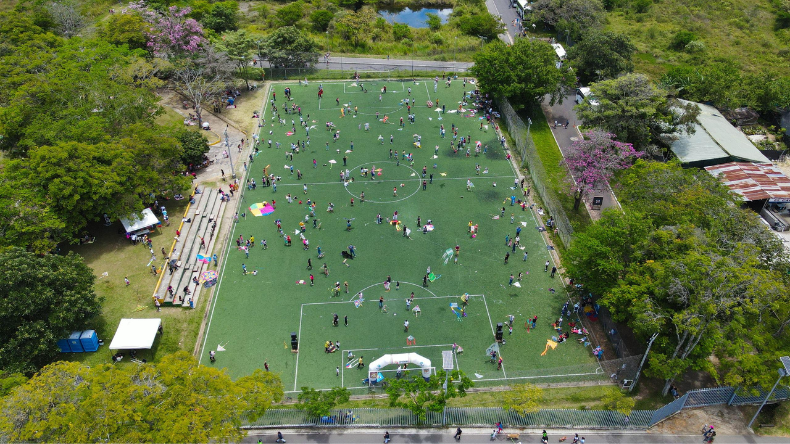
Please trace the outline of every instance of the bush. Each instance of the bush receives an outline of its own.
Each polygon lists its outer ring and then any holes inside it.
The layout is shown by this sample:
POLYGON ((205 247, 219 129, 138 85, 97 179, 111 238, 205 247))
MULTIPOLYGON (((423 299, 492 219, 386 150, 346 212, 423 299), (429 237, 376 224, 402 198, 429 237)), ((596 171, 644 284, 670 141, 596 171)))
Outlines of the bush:
POLYGON ((692 54, 697 54, 705 52, 707 46, 701 40, 695 40, 688 43, 685 47, 685 51, 692 54))
POLYGON ((683 30, 676 33, 673 37, 671 44, 671 48, 678 50, 684 50, 687 45, 698 38, 696 34, 690 31, 683 30))
POLYGON ((333 13, 327 10, 316 10, 310 15, 310 19, 312 23, 314 29, 318 32, 325 32, 328 28, 331 21, 334 17, 333 13))
POLYGON ((445 41, 442 35, 438 33, 435 33, 431 35, 430 39, 431 43, 432 43, 438 46, 442 45, 446 42, 445 41))
POLYGON ((407 25, 399 23, 394 23, 392 31, 393 37, 396 41, 400 41, 406 39, 412 39, 411 28, 407 25))
POLYGON ((441 19, 437 14, 429 13, 427 15, 428 19, 426 21, 429 27, 432 31, 438 31, 441 27, 442 24, 441 19))
POLYGON ((301 1, 297 1, 281 8, 277 10, 276 15, 277 19, 281 26, 291 26, 295 25, 298 21, 302 19, 303 13, 303 9, 301 1))
POLYGON ((652 3, 652 0, 635 0, 633 3, 634 10, 638 13, 647 13, 652 3))

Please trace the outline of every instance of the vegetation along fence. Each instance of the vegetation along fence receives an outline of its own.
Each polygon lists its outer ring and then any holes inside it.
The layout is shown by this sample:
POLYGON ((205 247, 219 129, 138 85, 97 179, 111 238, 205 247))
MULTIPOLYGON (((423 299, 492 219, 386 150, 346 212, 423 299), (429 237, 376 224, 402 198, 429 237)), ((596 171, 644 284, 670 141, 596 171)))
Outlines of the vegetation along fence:
POLYGON ((538 193, 549 214, 553 216, 559 232, 559 236, 565 247, 570 247, 574 231, 566 214, 556 194, 548 184, 548 176, 526 125, 517 114, 508 101, 503 99, 498 104, 509 133, 515 143, 516 147, 527 167, 534 187, 534 191, 538 193))
MULTIPOLYGON (((319 427, 428 427, 451 426, 489 427, 500 421, 507 427, 533 428, 600 429, 648 429, 684 409, 724 404, 731 405, 760 404, 767 393, 761 389, 754 392, 732 387, 721 387, 690 391, 672 402, 656 410, 632 410, 628 416, 616 411, 600 410, 547 409, 523 415, 496 407, 460 408, 447 407, 443 412, 427 412, 423 420, 407 409, 367 408, 335 410, 328 416, 317 418, 297 409, 270 409, 259 419, 247 423, 244 428, 319 427)), ((776 402, 790 399, 790 387, 780 387, 775 391, 771 401, 776 402)))

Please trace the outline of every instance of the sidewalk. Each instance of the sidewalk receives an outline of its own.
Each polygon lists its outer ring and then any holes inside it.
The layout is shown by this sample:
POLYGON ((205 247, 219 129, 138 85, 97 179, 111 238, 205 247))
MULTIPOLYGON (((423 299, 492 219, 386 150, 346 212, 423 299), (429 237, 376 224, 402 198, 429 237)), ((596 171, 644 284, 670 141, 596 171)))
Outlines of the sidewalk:
MULTIPOLYGON (((550 105, 544 101, 542 108, 560 150, 564 157, 572 144, 582 138, 578 128, 581 123, 577 118, 573 107, 576 105, 575 100, 575 95, 565 97, 562 104, 550 105), (568 128, 563 127, 568 122, 568 128)), ((608 184, 606 186, 595 190, 584 199, 585 204, 592 220, 596 220, 600 219, 602 211, 608 208, 619 208, 620 205, 608 184), (603 203, 600 209, 591 209, 592 197, 603 197, 603 203)))

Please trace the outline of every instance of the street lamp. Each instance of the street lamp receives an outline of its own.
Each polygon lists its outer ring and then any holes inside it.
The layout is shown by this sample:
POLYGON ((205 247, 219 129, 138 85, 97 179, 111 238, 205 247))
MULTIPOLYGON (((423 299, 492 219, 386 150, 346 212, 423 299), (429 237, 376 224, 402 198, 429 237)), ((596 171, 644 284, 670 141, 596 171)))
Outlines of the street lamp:
POLYGON ((778 369, 779 376, 776 382, 770 391, 763 400, 762 404, 760 406, 748 425, 748 428, 751 428, 754 421, 755 421, 761 410, 773 393, 783 377, 790 375, 790 356, 784 356, 780 358, 780 362, 783 364, 783 368, 778 369))
MULTIPOLYGON (((447 392, 448 384, 449 373, 454 369, 453 351, 444 350, 442 353, 442 358, 443 362, 442 367, 445 371, 445 381, 443 385, 444 392, 446 397, 447 392)), ((446 421, 446 405, 443 411, 443 426, 446 421)))
POLYGON ((229 143, 228 129, 229 125, 226 125, 226 127, 223 133, 225 139, 225 143, 227 150, 232 175, 232 179, 236 179, 236 176, 234 166, 232 159, 231 151, 229 143))
POLYGON ((483 36, 478 36, 481 40, 481 49, 482 49, 486 41, 487 41, 487 37, 483 36))

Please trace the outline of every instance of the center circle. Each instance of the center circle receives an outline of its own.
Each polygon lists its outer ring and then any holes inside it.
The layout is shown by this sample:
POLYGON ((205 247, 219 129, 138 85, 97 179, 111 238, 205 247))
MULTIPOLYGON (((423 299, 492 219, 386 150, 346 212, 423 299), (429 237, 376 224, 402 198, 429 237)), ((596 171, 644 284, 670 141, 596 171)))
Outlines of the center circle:
POLYGON ((345 185, 346 191, 357 200, 361 193, 365 193, 365 202, 378 203, 393 203, 402 201, 411 197, 419 191, 421 182, 420 174, 404 161, 399 166, 396 161, 386 160, 385 161, 369 162, 361 164, 349 170, 351 176, 354 180, 345 185), (393 188, 397 188, 397 196, 393 196, 393 188), (410 183, 416 183, 416 187, 412 190, 410 183), (367 170, 367 174, 363 177, 362 170, 367 170))

